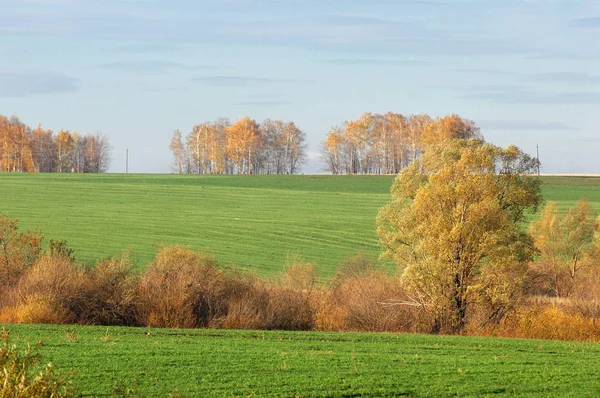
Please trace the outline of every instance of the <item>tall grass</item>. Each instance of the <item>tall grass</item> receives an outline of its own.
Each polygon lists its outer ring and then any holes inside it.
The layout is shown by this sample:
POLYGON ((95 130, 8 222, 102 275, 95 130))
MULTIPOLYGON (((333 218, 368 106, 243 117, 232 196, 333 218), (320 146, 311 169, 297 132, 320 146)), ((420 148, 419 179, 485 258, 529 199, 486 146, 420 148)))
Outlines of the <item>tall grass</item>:
POLYGON ((2 328, 0 332, 0 397, 5 398, 58 398, 75 396, 68 374, 58 374, 51 363, 43 367, 39 365, 39 347, 33 350, 30 346, 23 352, 19 352, 11 342, 9 332, 2 328))

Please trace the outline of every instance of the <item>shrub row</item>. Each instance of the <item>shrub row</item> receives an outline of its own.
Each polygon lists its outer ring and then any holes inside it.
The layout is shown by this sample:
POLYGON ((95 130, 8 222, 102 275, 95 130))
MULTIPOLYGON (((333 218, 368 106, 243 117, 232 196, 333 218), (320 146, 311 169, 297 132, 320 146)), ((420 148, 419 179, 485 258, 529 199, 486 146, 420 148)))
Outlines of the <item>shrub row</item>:
POLYGON ((102 261, 92 267, 79 266, 69 253, 62 250, 54 250, 39 257, 31 266, 24 270, 16 282, 0 287, 0 323, 43 323, 194 328, 200 327, 249 329, 403 331, 407 332, 426 331, 414 320, 420 316, 421 309, 395 304, 388 299, 403 297, 400 279, 375 268, 375 263, 361 256, 346 260, 329 285, 317 285, 314 267, 296 258, 289 260, 284 272, 279 278, 269 281, 251 274, 219 266, 215 260, 206 254, 175 246, 161 249, 143 274, 135 273, 128 255, 102 261))
MULTIPOLYGON (((13 263, 19 272, 10 272, 11 278, 0 283, 0 323, 40 323, 195 328, 263 329, 426 333, 439 332, 429 308, 420 305, 406 294, 401 277, 379 268, 376 262, 360 255, 346 259, 339 265, 337 274, 327 283, 318 284, 314 267, 298 258, 289 259, 281 276, 272 280, 262 279, 252 274, 221 266, 210 255, 177 246, 161 248, 143 273, 137 274, 127 253, 115 258, 104 260, 91 267, 85 267, 75 261, 70 250, 61 242, 52 242, 47 253, 13 263)), ((591 269, 586 278, 581 278, 572 297, 524 296, 498 315, 492 302, 475 303, 463 334, 554 339, 600 340, 600 278, 591 269)), ((529 279, 533 281, 527 290, 532 293, 541 291, 534 278, 529 279)), ((11 263, 5 262, 5 270, 10 271, 11 263)))

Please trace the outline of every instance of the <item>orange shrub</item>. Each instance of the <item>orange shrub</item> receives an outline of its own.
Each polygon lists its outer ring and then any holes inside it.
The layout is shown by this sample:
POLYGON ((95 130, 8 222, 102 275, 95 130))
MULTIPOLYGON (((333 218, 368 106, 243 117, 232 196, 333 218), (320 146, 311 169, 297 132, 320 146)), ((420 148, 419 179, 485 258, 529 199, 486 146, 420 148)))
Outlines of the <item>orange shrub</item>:
POLYGON ((74 310, 82 298, 82 274, 75 266, 71 259, 58 255, 44 255, 29 269, 23 274, 14 287, 8 290, 2 300, 2 317, 10 318, 19 323, 70 323, 76 320, 74 310))
POLYGON ((312 296, 314 280, 314 269, 312 265, 300 262, 296 262, 287 269, 280 282, 267 283, 257 278, 251 276, 231 278, 227 282, 228 288, 227 293, 221 296, 221 300, 226 303, 226 314, 210 326, 217 327, 251 329, 284 330, 311 330, 314 326, 314 322, 312 296))
POLYGON ((395 276, 391 276, 379 271, 372 271, 363 275, 348 278, 335 285, 336 287, 325 295, 325 304, 317 316, 317 328, 324 330, 350 330, 374 332, 379 331, 393 331, 414 332, 424 329, 427 322, 421 307, 412 302, 407 298, 399 278, 395 276))
POLYGON ((268 304, 266 308, 266 313, 264 314, 265 322, 264 328, 268 330, 312 330, 314 326, 313 308, 311 306, 309 295, 301 291, 279 285, 275 285, 268 291, 268 304))
POLYGON ((268 304, 268 294, 263 281, 251 274, 244 275, 237 273, 228 276, 220 295, 221 305, 221 313, 213 318, 209 326, 217 328, 234 329, 264 329, 264 317, 265 309, 268 304))
POLYGON ((287 258, 282 279, 282 284, 290 288, 308 293, 312 291, 318 279, 314 264, 306 263, 297 255, 287 258))
POLYGON ((175 246, 162 248, 158 253, 145 274, 140 277, 136 293, 136 318, 138 323, 146 326, 188 328, 207 326, 209 322, 219 311, 219 303, 216 299, 224 285, 225 275, 218 269, 215 260, 201 253, 175 246))
POLYGON ((359 254, 355 257, 344 259, 335 278, 332 282, 328 291, 320 295, 319 307, 315 316, 316 329, 321 330, 329 330, 382 331, 397 331, 410 332, 421 331, 427 328, 428 321, 422 308, 407 297, 399 277, 377 269, 375 261, 369 259, 359 254))
POLYGON ((279 283, 274 283, 268 291, 268 303, 265 315, 265 329, 296 330, 312 330, 314 327, 314 306, 315 302, 313 299, 317 276, 314 265, 309 263, 305 263, 300 257, 295 256, 287 258, 284 274, 279 283))
POLYGON ((81 288, 83 292, 82 296, 83 300, 73 310, 76 314, 78 323, 101 325, 130 326, 135 325, 135 290, 137 279, 133 272, 133 266, 127 253, 119 257, 111 259, 103 260, 85 274, 81 288))
POLYGON ((18 221, 9 218, 5 215, 0 213, 0 287, 13 286, 19 279, 22 273, 36 261, 41 252, 41 245, 43 238, 37 231, 32 232, 28 231, 23 233, 18 233, 18 221))
POLYGON ((587 318, 577 314, 569 313, 570 302, 563 300, 552 303, 546 299, 536 299, 523 306, 509 316, 499 324, 492 327, 476 330, 469 330, 470 334, 536 339, 559 340, 592 341, 600 341, 600 325, 596 325, 593 319, 587 318))
POLYGON ((42 296, 36 293, 24 296, 16 305, 10 307, 6 307, 0 310, 0 323, 31 324, 58 324, 63 323, 70 318, 68 311, 48 301, 47 297, 42 296))

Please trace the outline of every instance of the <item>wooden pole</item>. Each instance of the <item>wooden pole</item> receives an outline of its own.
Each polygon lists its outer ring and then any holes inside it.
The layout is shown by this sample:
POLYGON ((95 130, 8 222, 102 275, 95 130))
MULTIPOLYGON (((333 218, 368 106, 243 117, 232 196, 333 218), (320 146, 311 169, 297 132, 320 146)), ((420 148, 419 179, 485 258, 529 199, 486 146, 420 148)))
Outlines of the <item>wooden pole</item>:
POLYGON ((540 175, 540 165, 539 148, 539 144, 536 144, 536 155, 538 163, 537 164, 537 171, 539 177, 540 175))

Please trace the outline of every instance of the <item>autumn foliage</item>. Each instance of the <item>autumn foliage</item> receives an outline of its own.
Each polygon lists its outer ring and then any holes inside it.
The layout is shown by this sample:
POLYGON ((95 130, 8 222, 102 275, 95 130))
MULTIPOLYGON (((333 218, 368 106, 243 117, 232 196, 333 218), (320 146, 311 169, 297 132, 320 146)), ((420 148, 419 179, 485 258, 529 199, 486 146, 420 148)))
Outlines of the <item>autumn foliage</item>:
POLYGON ((481 138, 479 128, 471 121, 454 114, 435 119, 427 115, 415 115, 405 116, 398 113, 389 112, 385 114, 364 113, 358 119, 344 122, 342 125, 331 128, 322 146, 322 156, 327 166, 328 171, 334 174, 396 174, 411 163, 419 158, 427 146, 449 141, 455 139, 481 138))
POLYGON ((9 218, 0 213, 0 286, 10 286, 17 282, 24 270, 32 265, 41 253, 41 248, 42 236, 37 232, 26 232, 20 233, 18 230, 18 221, 9 218))
POLYGON ((145 274, 141 276, 136 290, 137 302, 136 318, 144 325, 159 327, 185 327, 189 328, 207 326, 209 321, 220 313, 218 296, 224 288, 225 276, 217 267, 213 259, 200 253, 178 247, 167 247, 160 250, 145 274))
POLYGON ((31 128, 14 116, 9 118, 0 114, 0 172, 58 172, 97 173, 107 171, 110 160, 109 151, 110 147, 107 137, 100 133, 82 135, 73 131, 61 130, 55 135, 53 131, 44 129, 39 125, 35 128, 31 128))
POLYGON ((570 297, 577 293, 579 281, 586 277, 586 272, 598 258, 598 236, 595 235, 598 228, 598 221, 589 204, 584 200, 580 200, 576 205, 561 214, 556 204, 552 202, 547 203, 540 219, 531 224, 530 230, 540 254, 538 259, 534 264, 534 270, 538 273, 540 293, 550 294, 560 297, 570 297))
POLYGON ((297 173, 305 159, 305 135, 294 123, 268 119, 259 124, 252 118, 246 116, 233 123, 226 119, 219 119, 213 122, 207 122, 196 125, 187 136, 185 140, 179 130, 174 131, 169 147, 174 157, 174 171, 178 173, 205 174, 291 174, 297 173))
POLYGON ((417 303, 423 306, 432 319, 432 331, 459 331, 463 328, 471 310, 479 302, 489 302, 490 306, 501 305, 496 309, 491 308, 490 317, 495 318, 513 304, 511 287, 520 286, 529 262, 533 259, 534 247, 530 237, 519 230, 518 224, 523 218, 525 209, 534 209, 541 201, 538 179, 527 176, 536 169, 537 162, 514 147, 500 148, 474 140, 455 140, 448 143, 429 147, 423 156, 402 171, 396 179, 392 188, 393 201, 379 211, 378 232, 386 255, 393 259, 401 269, 405 287, 417 303))

